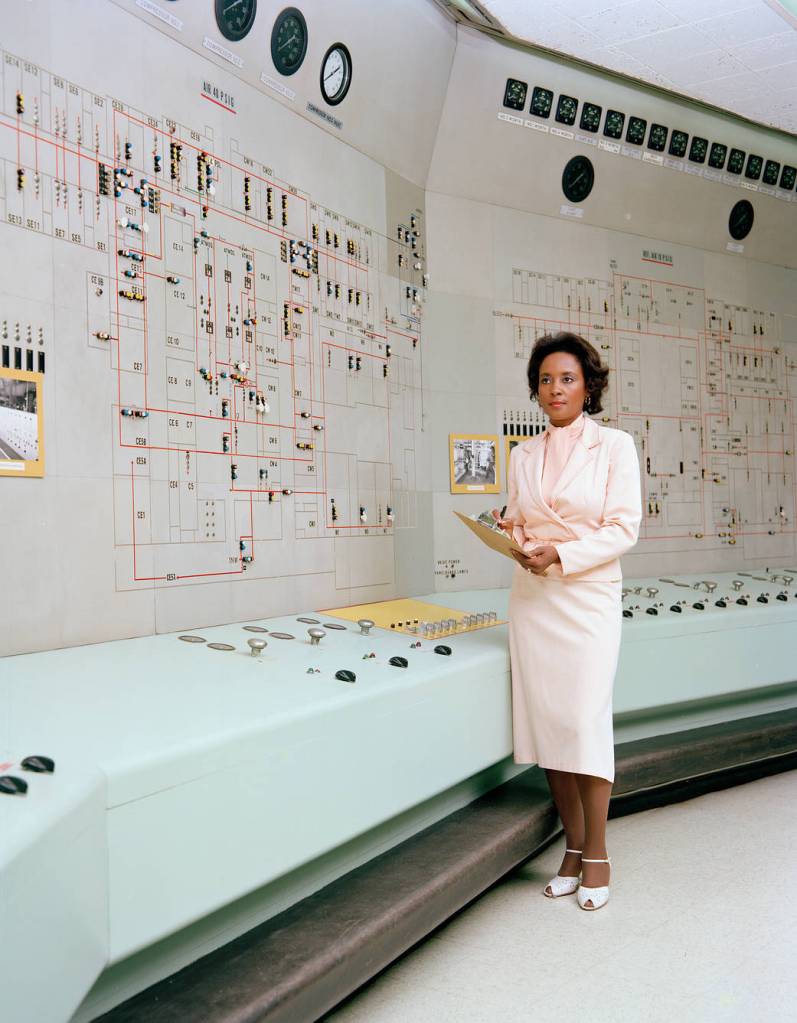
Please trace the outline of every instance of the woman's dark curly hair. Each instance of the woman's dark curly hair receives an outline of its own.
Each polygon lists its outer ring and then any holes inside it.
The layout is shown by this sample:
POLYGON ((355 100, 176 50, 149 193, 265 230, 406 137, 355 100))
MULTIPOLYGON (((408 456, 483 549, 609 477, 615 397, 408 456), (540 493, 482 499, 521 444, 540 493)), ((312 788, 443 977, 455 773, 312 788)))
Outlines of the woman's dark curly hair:
POLYGON ((543 335, 536 340, 530 356, 527 368, 527 375, 531 398, 536 398, 538 394, 539 375, 542 362, 550 354, 561 351, 574 355, 579 361, 584 377, 588 400, 587 410, 591 415, 603 411, 601 397, 608 384, 609 369, 602 364, 598 351, 586 340, 580 336, 569 332, 560 332, 553 335, 543 335))

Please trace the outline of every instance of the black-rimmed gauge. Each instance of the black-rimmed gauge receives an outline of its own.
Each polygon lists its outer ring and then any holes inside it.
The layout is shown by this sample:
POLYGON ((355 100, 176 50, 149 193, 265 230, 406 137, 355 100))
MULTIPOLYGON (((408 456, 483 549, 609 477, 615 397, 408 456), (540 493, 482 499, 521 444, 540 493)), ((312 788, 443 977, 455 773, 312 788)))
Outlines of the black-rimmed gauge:
POLYGON ((745 177, 752 180, 757 180, 761 175, 763 164, 763 158, 757 155, 751 154, 748 157, 745 172, 745 177))
POLYGON ((718 142, 714 142, 711 146, 708 160, 709 166, 715 169, 721 170, 724 166, 727 153, 727 146, 718 142))
POLYGON ((752 228, 754 220, 754 208, 749 200, 744 199, 737 202, 732 209, 729 219, 729 232, 734 239, 738 241, 744 239, 750 232, 752 228))
POLYGON ((694 136, 692 139, 689 152, 689 161, 701 164, 705 162, 708 150, 708 140, 702 137, 694 136))
POLYGON ((518 80, 509 77, 506 82, 503 104, 506 107, 517 110, 524 110, 528 87, 526 82, 518 80))
POLYGON ((789 190, 793 189, 797 180, 797 168, 789 165, 784 165, 781 173, 780 184, 780 189, 789 190))
POLYGON ((567 199, 573 203, 581 203, 589 196, 594 184, 594 169, 592 163, 586 156, 579 155, 572 158, 565 166, 562 177, 562 189, 567 199))
POLYGON ((743 169, 746 155, 744 151, 736 148, 731 148, 729 155, 727 169, 728 173, 737 175, 741 173, 743 169))
POLYGON ((558 99, 555 119, 559 122, 569 125, 573 125, 575 121, 578 104, 578 99, 565 95, 560 95, 558 99))
POLYGON ((685 156, 689 137, 688 133, 677 129, 672 132, 668 151, 670 155, 680 159, 685 156))
POLYGON ((780 171, 780 163, 772 160, 767 160, 764 165, 763 176, 762 180, 769 185, 776 185, 777 183, 780 171))
POLYGON ((280 74, 287 76, 294 74, 302 64, 306 54, 308 42, 308 32, 305 19, 301 11, 295 7, 287 7, 279 13, 273 25, 271 37, 271 56, 275 67, 280 74))
POLYGON ((608 109, 606 115, 603 134, 607 137, 618 139, 622 137, 625 120, 625 114, 616 110, 608 109))
POLYGON ((580 121, 580 129, 595 133, 599 130, 602 112, 601 106, 588 102, 583 103, 580 121))
POLYGON ((532 93, 532 97, 530 107, 530 113, 541 118, 548 118, 552 109, 553 95, 552 91, 539 86, 535 86, 532 93))
POLYGON ((215 16, 218 28, 226 39, 236 42, 242 40, 249 32, 253 25, 256 14, 257 0, 215 0, 215 16))
POLYGON ((634 116, 630 116, 626 133, 626 141, 634 145, 641 145, 644 143, 647 126, 646 120, 634 116))
POLYGON ((352 68, 351 56, 346 46, 341 43, 336 43, 328 49, 322 61, 320 81, 321 89, 324 100, 331 105, 337 105, 345 98, 351 82, 352 68))
POLYGON ((660 152, 664 151, 669 131, 667 127, 661 124, 651 123, 648 139, 648 148, 655 151, 660 152))

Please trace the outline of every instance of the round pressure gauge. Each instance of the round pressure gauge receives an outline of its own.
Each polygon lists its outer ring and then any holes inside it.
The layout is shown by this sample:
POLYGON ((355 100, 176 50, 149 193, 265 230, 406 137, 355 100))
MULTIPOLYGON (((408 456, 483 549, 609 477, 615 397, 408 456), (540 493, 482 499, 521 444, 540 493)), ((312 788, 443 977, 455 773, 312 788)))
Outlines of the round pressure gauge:
POLYGON ((732 209, 729 219, 729 232, 734 239, 738 241, 744 239, 750 232, 753 226, 754 218, 754 209, 750 201, 745 199, 737 202, 732 209))
POLYGON ((586 156, 579 155, 572 158, 565 166, 562 177, 562 189, 567 199, 574 204, 582 202, 590 195, 594 182, 594 169, 592 163, 586 156))
POLYGON ((249 32, 255 20, 257 0, 215 0, 215 15, 218 28, 226 39, 236 42, 242 40, 249 32))
POLYGON ((346 46, 341 43, 335 43, 326 53, 322 63, 320 80, 321 92, 326 102, 331 105, 337 105, 346 97, 351 81, 352 69, 351 56, 346 46))
POLYGON ((294 74, 300 67, 305 57, 308 43, 308 33, 305 18, 297 7, 287 7, 277 16, 272 30, 271 41, 271 54, 274 65, 281 74, 287 76, 294 74))

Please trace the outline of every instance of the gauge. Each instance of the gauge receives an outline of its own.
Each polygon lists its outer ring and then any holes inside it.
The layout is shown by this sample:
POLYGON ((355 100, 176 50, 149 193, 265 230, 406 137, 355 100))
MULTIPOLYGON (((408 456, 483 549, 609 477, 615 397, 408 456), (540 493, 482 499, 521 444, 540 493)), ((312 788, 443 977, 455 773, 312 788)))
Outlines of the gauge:
POLYGON ((604 126, 604 135, 611 138, 620 139, 622 136, 625 119, 625 114, 618 111, 609 109, 606 114, 606 118, 604 126))
POLYGON ((640 145, 644 142, 647 125, 646 120, 633 116, 629 117, 626 135, 626 141, 634 145, 640 145))
POLYGON ((715 142, 711 146, 708 162, 710 167, 721 170, 724 166, 727 153, 727 146, 721 143, 715 142))
POLYGON ((708 139, 695 136, 692 139, 689 152, 689 161, 697 163, 705 163, 708 148, 708 139))
POLYGON ((689 137, 687 132, 679 130, 673 130, 670 140, 669 150, 669 154, 677 158, 681 158, 685 157, 689 137))
POLYGON ((763 158, 757 155, 751 154, 748 157, 745 172, 745 177, 752 180, 757 180, 761 175, 763 163, 763 158))
POLYGON ((542 87, 535 86, 533 90, 530 108, 530 112, 539 117, 548 118, 552 107, 553 96, 553 92, 542 87))
POLYGON ((772 160, 767 160, 764 166, 763 177, 763 181, 769 185, 776 185, 780 171, 780 163, 772 160))
POLYGON ((215 16, 218 27, 224 37, 231 41, 240 41, 248 34, 254 22, 257 4, 257 0, 215 0, 215 16))
POLYGON ((669 130, 666 126, 655 123, 651 125, 648 140, 648 148, 661 153, 665 147, 669 130))
POLYGON ((780 184, 780 188, 786 190, 790 190, 794 188, 797 177, 797 168, 789 165, 784 165, 781 173, 780 184))
POLYGON ((597 132, 600 126, 602 110, 600 106, 587 102, 582 105, 582 111, 580 121, 580 129, 592 132, 597 132))
POLYGON ((572 158, 565 166, 562 177, 562 189, 567 199, 574 204, 582 202, 589 196, 594 184, 594 169, 592 163, 586 156, 579 155, 572 158))
POLYGON ((345 45, 340 42, 330 47, 322 62, 320 83, 323 97, 328 104, 335 105, 341 102, 347 94, 351 81, 352 66, 350 53, 345 45))
POLYGON ((503 102, 505 107, 517 110, 523 110, 525 106, 528 86, 525 82, 511 78, 507 78, 503 102))
POLYGON ((745 156, 745 152, 735 148, 732 148, 729 155, 727 169, 728 173, 740 175, 744 166, 745 156))
POLYGON ((277 17, 272 28, 271 41, 271 54, 274 65, 281 74, 287 76, 294 74, 300 67, 305 57, 308 43, 308 32, 304 16, 296 7, 287 7, 277 17))
POLYGON ((750 232, 752 228, 754 220, 754 208, 749 200, 744 199, 737 202, 732 209, 729 219, 729 231, 732 237, 737 241, 745 238, 750 232))
POLYGON ((573 125, 575 121, 578 104, 578 100, 572 97, 564 95, 560 95, 558 100, 556 113, 555 117, 558 122, 569 125, 573 125))

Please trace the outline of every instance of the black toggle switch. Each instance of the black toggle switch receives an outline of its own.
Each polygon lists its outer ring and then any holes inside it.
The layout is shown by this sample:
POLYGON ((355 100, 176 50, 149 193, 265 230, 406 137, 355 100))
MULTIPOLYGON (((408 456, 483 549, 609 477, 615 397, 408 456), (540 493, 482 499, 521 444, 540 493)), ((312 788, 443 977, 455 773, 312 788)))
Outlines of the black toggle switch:
POLYGON ((776 599, 783 601, 787 601, 788 597, 786 593, 781 593, 776 596, 776 599))
POLYGON ((705 603, 699 601, 694 603, 692 605, 694 609, 701 610, 705 609, 705 603))
POLYGON ((645 612, 651 615, 657 615, 658 613, 658 609, 654 607, 648 607, 645 612))
POLYGON ((724 608, 727 606, 726 599, 722 598, 715 601, 715 606, 722 607, 720 608, 724 608))
POLYGON ((434 652, 441 655, 451 656, 452 650, 449 646, 441 644, 434 647, 434 652))
POLYGON ((627 618, 631 618, 633 617, 633 613, 631 610, 627 609, 623 609, 623 617, 627 618))
POLYGON ((681 605, 675 604, 670 607, 671 612, 682 613, 682 609, 681 605))
POLYGON ((763 594, 761 594, 756 598, 757 602, 766 604, 767 602, 768 604, 768 597, 763 594))
POLYGON ((746 598, 744 597, 741 597, 737 598, 736 603, 740 605, 747 606, 748 602, 746 598))
POLYGON ((49 757, 41 755, 34 755, 24 758, 21 762, 21 767, 26 770, 32 771, 38 773, 53 773, 55 769, 55 763, 53 759, 49 757))
POLYGON ((346 669, 342 669, 337 671, 335 677, 339 680, 349 682, 356 682, 356 676, 354 672, 350 670, 346 669))
POLYGON ((0 794, 23 795, 27 793, 28 785, 26 781, 16 776, 7 775, 0 777, 0 794))
POLYGON ((390 658, 389 663, 394 666, 405 668, 409 667, 408 666, 408 660, 401 656, 395 656, 390 658))

